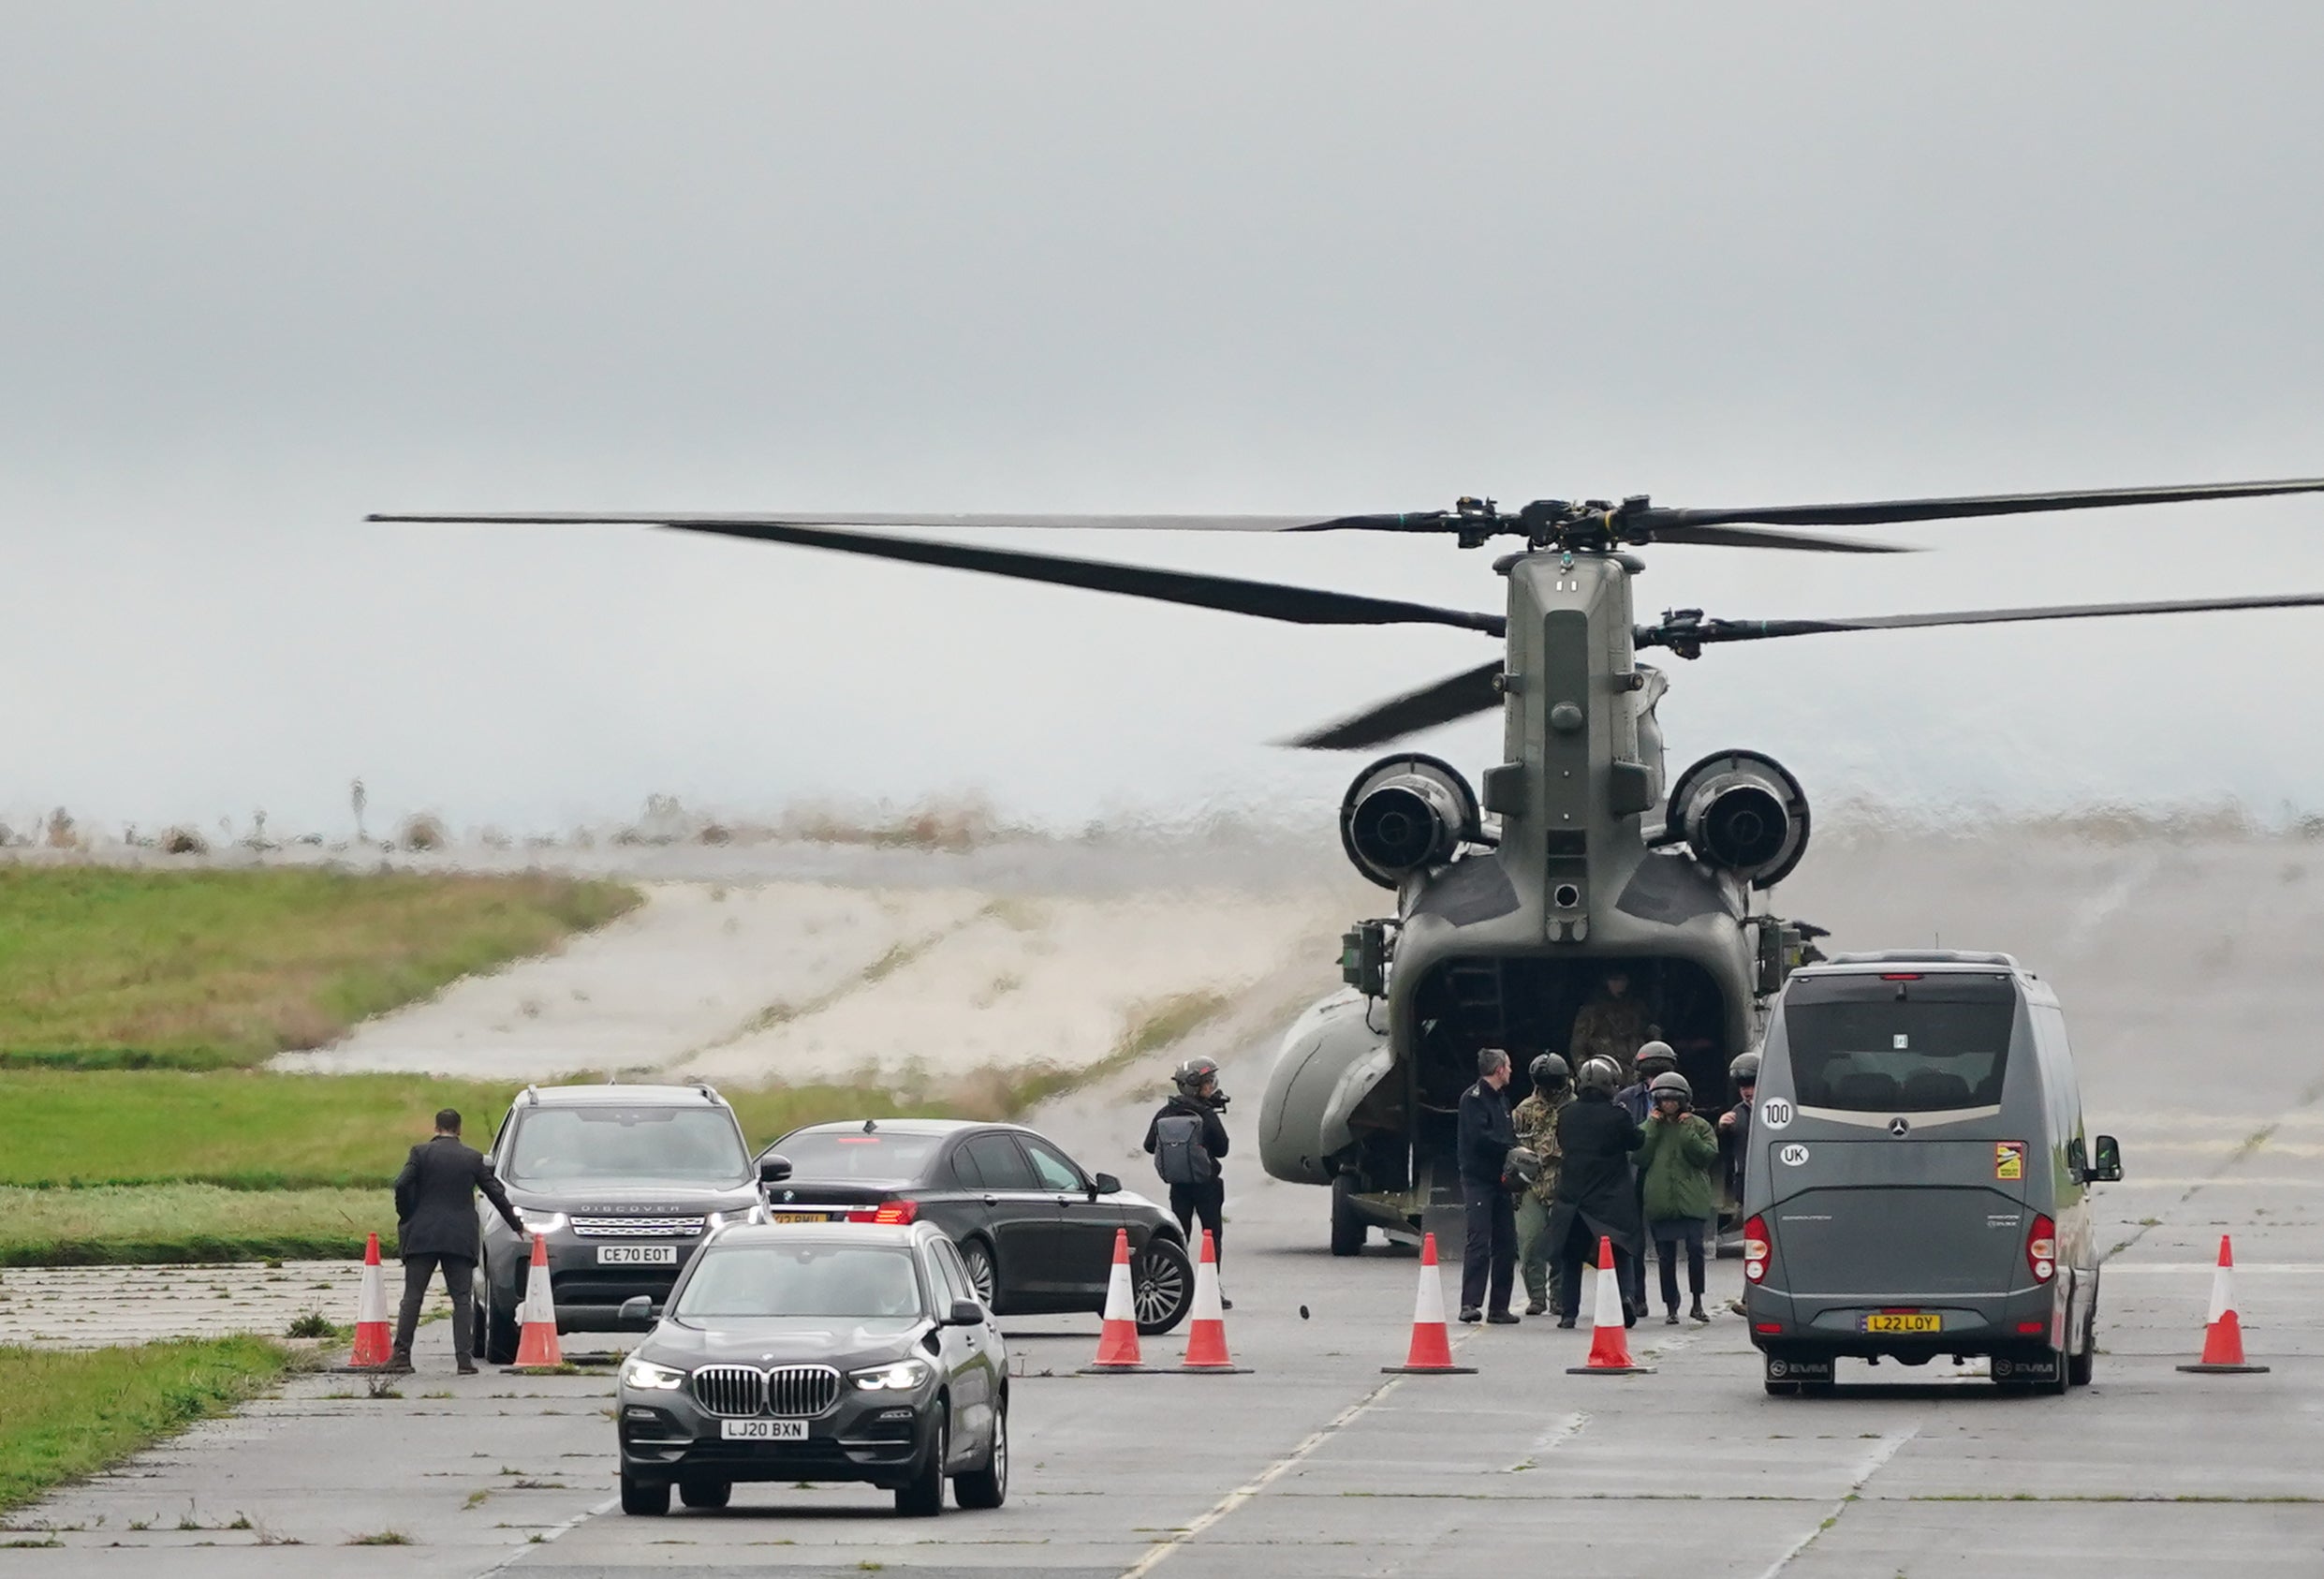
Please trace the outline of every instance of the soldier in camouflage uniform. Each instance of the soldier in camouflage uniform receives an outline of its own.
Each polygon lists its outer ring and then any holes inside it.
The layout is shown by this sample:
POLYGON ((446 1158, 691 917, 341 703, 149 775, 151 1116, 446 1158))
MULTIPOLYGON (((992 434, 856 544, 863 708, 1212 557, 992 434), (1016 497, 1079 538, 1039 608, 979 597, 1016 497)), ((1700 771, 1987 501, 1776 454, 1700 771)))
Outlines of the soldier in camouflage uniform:
POLYGON ((1533 1092, 1515 1108, 1512 1117, 1519 1145, 1532 1149, 1541 1161, 1541 1172, 1519 1198, 1516 1218, 1519 1268, 1528 1294, 1527 1315, 1540 1315, 1549 1309, 1553 1300, 1548 1229, 1562 1154, 1556 1133, 1556 1116, 1573 1099, 1567 1062, 1552 1053, 1536 1057, 1528 1068, 1533 1092))
POLYGON ((1581 1007, 1573 1024, 1567 1057, 1570 1068, 1577 1069, 1594 1055, 1611 1058, 1619 1070, 1629 1070, 1638 1048, 1656 1033, 1642 1001, 1629 995, 1630 977, 1619 968, 1607 971, 1601 990, 1581 1007))

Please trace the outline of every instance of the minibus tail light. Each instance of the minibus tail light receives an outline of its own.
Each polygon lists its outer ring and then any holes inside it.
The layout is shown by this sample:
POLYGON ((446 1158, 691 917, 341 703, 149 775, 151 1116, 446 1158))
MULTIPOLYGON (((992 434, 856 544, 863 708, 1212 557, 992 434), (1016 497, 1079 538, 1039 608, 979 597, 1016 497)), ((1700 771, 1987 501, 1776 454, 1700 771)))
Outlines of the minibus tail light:
POLYGON ((2055 1225, 2050 1216, 2036 1214, 2026 1241, 2026 1257, 2030 1271, 2037 1283, 2047 1284, 2054 1277, 2056 1256, 2055 1225))
POLYGON ((1763 1217, 1755 1214, 1745 1223, 1743 1233, 1745 1276, 1749 1282, 1759 1283, 1767 1274, 1770 1251, 1768 1232, 1763 1217))

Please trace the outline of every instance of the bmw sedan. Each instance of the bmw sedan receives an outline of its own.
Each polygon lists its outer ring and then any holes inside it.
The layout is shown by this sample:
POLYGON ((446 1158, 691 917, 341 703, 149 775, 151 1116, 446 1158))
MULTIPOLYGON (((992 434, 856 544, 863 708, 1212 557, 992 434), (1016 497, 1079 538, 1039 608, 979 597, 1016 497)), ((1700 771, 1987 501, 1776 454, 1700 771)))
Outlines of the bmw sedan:
POLYGON ((1168 1212, 1104 1173, 1087 1173, 1052 1141, 1022 1126, 932 1119, 879 1119, 815 1125, 788 1133, 759 1156, 769 1211, 774 1224, 932 1222, 955 1243, 979 1299, 999 1314, 1104 1310, 1117 1231, 1126 1231, 1131 1256, 1133 1308, 1140 1333, 1150 1336, 1169 1332, 1192 1305, 1193 1266, 1179 1227, 1168 1212))
MULTIPOLYGON (((962 1508, 996 1509, 1006 1498, 1008 1473, 1007 1364, 1003 1341, 986 1308, 974 1297, 954 1246, 935 1228, 842 1225, 821 1228, 731 1227, 715 1232, 681 1276, 664 1316, 621 1366, 616 1410, 622 1508, 626 1514, 666 1514, 673 1486, 687 1508, 724 1508, 736 1482, 860 1482, 892 1490, 899 1513, 939 1513, 948 1479, 962 1508)), ((640 1325, 651 1319, 651 1302, 640 1295, 623 1313, 640 1325)))

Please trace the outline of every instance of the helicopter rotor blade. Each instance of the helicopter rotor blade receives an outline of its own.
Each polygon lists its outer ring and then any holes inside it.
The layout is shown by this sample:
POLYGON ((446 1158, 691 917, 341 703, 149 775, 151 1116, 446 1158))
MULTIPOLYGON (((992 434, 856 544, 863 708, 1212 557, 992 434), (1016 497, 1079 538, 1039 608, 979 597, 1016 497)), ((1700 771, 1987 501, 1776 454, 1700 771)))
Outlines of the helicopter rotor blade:
POLYGON ((1650 508, 1639 513, 1640 524, 1667 541, 1669 528, 1744 524, 1810 526, 1874 525, 1926 521, 2263 496, 2324 492, 2324 479, 2297 479, 2206 484, 2052 492, 1855 503, 1728 509, 1650 508))
POLYGON ((372 514, 364 519, 376 523, 514 524, 640 524, 702 530, 742 526, 897 528, 940 530, 1035 529, 1186 530, 1240 533, 1307 533, 1347 530, 1421 533, 1455 530, 1460 518, 1453 511, 1441 510, 1346 515, 1136 513, 1132 514, 802 512, 772 514, 711 512, 691 514, 552 512, 435 515, 372 514))
POLYGON ((1815 634, 2140 615, 2314 607, 2324 607, 2324 593, 2307 593, 1867 616, 1848 619, 1787 619, 1755 621, 1674 618, 1636 631, 1636 646, 1665 646, 1687 656, 1703 645, 1815 634))
POLYGON ((1661 543, 1852 553, 1902 553, 1925 552, 1917 546, 1808 533, 1761 529, 1749 526, 1711 525, 1683 524, 1654 526, 1653 540, 1661 543))
POLYGON ((1503 700, 1498 682, 1505 665, 1497 659, 1376 704, 1307 733, 1277 742, 1280 745, 1298 748, 1333 750, 1360 748, 1387 743, 1421 730, 1498 707, 1503 700))
MULTIPOLYGON (((1311 587, 909 538, 898 538, 754 520, 674 519, 647 523, 681 530, 820 549, 1073 587, 1307 625, 1433 624, 1503 635, 1506 616, 1311 587)), ((375 520, 477 521, 486 518, 372 517, 375 520)))

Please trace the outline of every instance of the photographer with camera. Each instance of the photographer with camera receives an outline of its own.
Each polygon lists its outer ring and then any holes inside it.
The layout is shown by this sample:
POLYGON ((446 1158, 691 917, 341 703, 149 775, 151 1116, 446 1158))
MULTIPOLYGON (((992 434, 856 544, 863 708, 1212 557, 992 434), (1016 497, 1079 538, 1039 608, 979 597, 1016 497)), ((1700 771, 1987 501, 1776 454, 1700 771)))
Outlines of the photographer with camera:
POLYGON ((1651 1109, 1639 1153, 1644 1211, 1657 1260, 1660 1291, 1666 1308, 1666 1325, 1680 1321, 1676 1257, 1682 1245, 1685 1250, 1692 1304, 1689 1314, 1698 1323, 1711 1321, 1702 1305, 1705 1273, 1705 1224, 1715 1209, 1712 1170, 1719 1156, 1718 1137, 1709 1123, 1691 1111, 1692 1087, 1683 1075, 1670 1071, 1655 1075, 1650 1085, 1651 1109))
MULTIPOLYGON (((1229 1099, 1217 1086, 1218 1065, 1206 1057, 1182 1062, 1172 1077, 1177 1090, 1154 1115, 1144 1141, 1144 1150, 1155 1158, 1157 1174, 1169 1188, 1170 1206, 1193 1252, 1199 1253, 1193 1227, 1197 1218, 1211 1234, 1223 1278, 1224 1246, 1223 1220, 1224 1188, 1221 1162, 1229 1148, 1222 1114, 1229 1099)), ((1231 1308, 1222 1291, 1222 1307, 1231 1308)))

